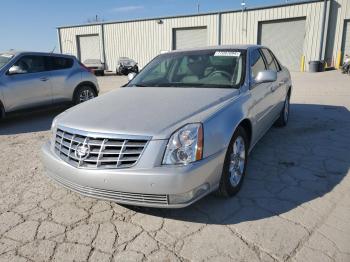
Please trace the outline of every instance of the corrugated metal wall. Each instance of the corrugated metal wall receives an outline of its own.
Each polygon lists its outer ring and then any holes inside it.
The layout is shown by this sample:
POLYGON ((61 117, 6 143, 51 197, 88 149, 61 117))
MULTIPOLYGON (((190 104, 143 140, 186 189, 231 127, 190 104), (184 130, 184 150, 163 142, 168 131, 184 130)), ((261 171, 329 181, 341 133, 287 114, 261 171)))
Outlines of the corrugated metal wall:
POLYGON ((330 36, 327 42, 326 55, 332 64, 336 64, 337 60, 338 53, 342 51, 342 46, 344 34, 345 24, 346 20, 350 20, 350 0, 333 0, 331 6, 331 17, 329 21, 329 26, 328 35, 330 36))
POLYGON ((305 61, 308 61, 318 59, 319 47, 319 42, 321 30, 321 25, 323 2, 315 2, 313 3, 285 6, 275 8, 256 10, 245 12, 227 13, 222 15, 222 44, 257 44, 258 40, 258 22, 265 21, 287 19, 299 17, 306 17, 306 32, 303 50, 303 54, 305 55, 305 61))
MULTIPOLYGON (((98 34, 100 37, 100 49, 102 53, 102 40, 101 38, 102 34, 101 30, 101 26, 97 25, 88 25, 86 26, 76 27, 60 29, 61 48, 61 52, 65 54, 70 54, 74 55, 78 58, 78 42, 77 40, 78 36, 87 35, 91 35, 98 34)), ((101 57, 103 57, 102 55, 101 53, 101 57)))
POLYGON ((295 18, 291 20, 282 19, 284 20, 275 20, 267 22, 259 22, 259 32, 258 43, 269 47, 283 65, 288 67, 292 71, 300 71, 300 61, 303 54, 303 48, 305 40, 305 36, 306 18, 301 18, 295 19, 295 18))
MULTIPOLYGON (((163 18, 162 23, 158 23, 158 19, 104 24, 104 37, 106 64, 110 70, 115 70, 117 59, 122 56, 128 56, 138 61, 140 66, 142 67, 163 50, 171 50, 173 41, 173 28, 199 27, 206 26, 208 30, 208 45, 214 45, 218 44, 218 14, 207 14, 205 15, 183 17, 163 18)), ((305 39, 303 47, 303 55, 305 55, 306 67, 308 61, 318 59, 322 20, 323 1, 314 2, 261 9, 254 10, 250 10, 243 12, 231 12, 223 13, 221 19, 221 44, 257 44, 258 38, 258 22, 265 21, 294 18, 297 17, 306 17, 306 30, 305 39)), ((326 55, 336 57, 337 51, 341 49, 342 38, 344 25, 344 19, 350 18, 350 0, 334 0, 338 7, 335 12, 337 15, 335 19, 331 14, 329 25, 335 24, 333 31, 328 30, 326 55), (328 43, 333 34, 334 42, 330 48, 328 43)), ((86 34, 99 34, 101 37, 101 48, 102 46, 102 25, 87 25, 85 26, 60 28, 60 34, 62 53, 69 53, 77 55, 77 49, 76 36, 86 34)))
POLYGON ((189 17, 179 18, 163 19, 161 24, 156 20, 129 22, 124 23, 108 24, 104 25, 105 33, 106 62, 110 70, 115 70, 118 57, 125 56, 135 59, 139 64, 142 67, 163 50, 172 50, 172 36, 173 28, 194 27, 198 27, 207 26, 208 36, 208 45, 213 45, 217 44, 217 15, 207 15, 203 16, 189 17))

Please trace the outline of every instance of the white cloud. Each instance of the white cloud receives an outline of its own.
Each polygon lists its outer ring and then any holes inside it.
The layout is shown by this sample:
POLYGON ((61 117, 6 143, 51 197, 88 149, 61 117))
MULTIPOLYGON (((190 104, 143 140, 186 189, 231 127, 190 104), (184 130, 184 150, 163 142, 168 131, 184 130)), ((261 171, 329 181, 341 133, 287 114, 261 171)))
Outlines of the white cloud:
POLYGON ((137 5, 129 5, 131 6, 127 6, 117 7, 112 9, 113 12, 127 12, 143 9, 144 7, 145 6, 137 5))

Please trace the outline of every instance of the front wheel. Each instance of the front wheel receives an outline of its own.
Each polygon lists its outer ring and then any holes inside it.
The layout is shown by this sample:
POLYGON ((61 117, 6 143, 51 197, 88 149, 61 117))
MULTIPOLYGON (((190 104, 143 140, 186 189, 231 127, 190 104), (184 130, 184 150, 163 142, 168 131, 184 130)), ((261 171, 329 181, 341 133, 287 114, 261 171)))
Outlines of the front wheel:
POLYGON ((227 197, 233 196, 238 193, 242 185, 245 176, 248 154, 248 141, 247 136, 245 131, 243 127, 238 127, 234 134, 229 146, 226 154, 222 173, 219 188, 216 195, 227 197))
POLYGON ((0 121, 5 118, 5 112, 4 108, 1 103, 0 101, 0 121))
POLYGON ((85 102, 94 98, 97 96, 95 90, 89 86, 80 86, 75 93, 73 100, 74 104, 79 104, 85 102))

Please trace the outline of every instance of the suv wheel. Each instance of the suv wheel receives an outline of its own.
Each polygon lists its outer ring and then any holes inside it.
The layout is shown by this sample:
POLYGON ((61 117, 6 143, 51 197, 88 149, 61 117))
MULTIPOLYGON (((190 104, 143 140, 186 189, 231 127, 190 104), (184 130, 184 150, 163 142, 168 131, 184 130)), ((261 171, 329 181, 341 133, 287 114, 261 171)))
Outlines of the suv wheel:
POLYGON ((245 176, 248 154, 248 142, 247 136, 245 131, 243 127, 238 127, 234 134, 229 146, 226 154, 222 173, 219 188, 217 192, 217 195, 225 197, 229 197, 233 196, 238 193, 242 185, 245 176))
POLYGON ((0 122, 5 116, 5 112, 4 108, 1 103, 0 101, 0 122))
POLYGON ((94 98, 97 96, 95 91, 92 87, 88 86, 80 86, 76 91, 73 100, 74 104, 79 104, 85 102, 94 98))

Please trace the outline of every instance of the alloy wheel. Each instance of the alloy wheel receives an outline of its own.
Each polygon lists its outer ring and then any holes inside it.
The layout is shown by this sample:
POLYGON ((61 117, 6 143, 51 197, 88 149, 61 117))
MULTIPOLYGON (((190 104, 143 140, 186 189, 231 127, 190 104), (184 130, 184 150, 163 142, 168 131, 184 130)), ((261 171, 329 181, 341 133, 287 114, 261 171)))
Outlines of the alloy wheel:
POLYGON ((94 98, 95 97, 94 93, 90 90, 89 89, 85 89, 80 93, 79 100, 80 103, 85 102, 89 100, 94 98))
POLYGON ((236 187, 240 182, 242 178, 245 166, 245 143, 243 137, 239 136, 238 136, 234 142, 232 146, 234 147, 230 156, 230 163, 229 168, 230 178, 230 182, 233 187, 236 187))

